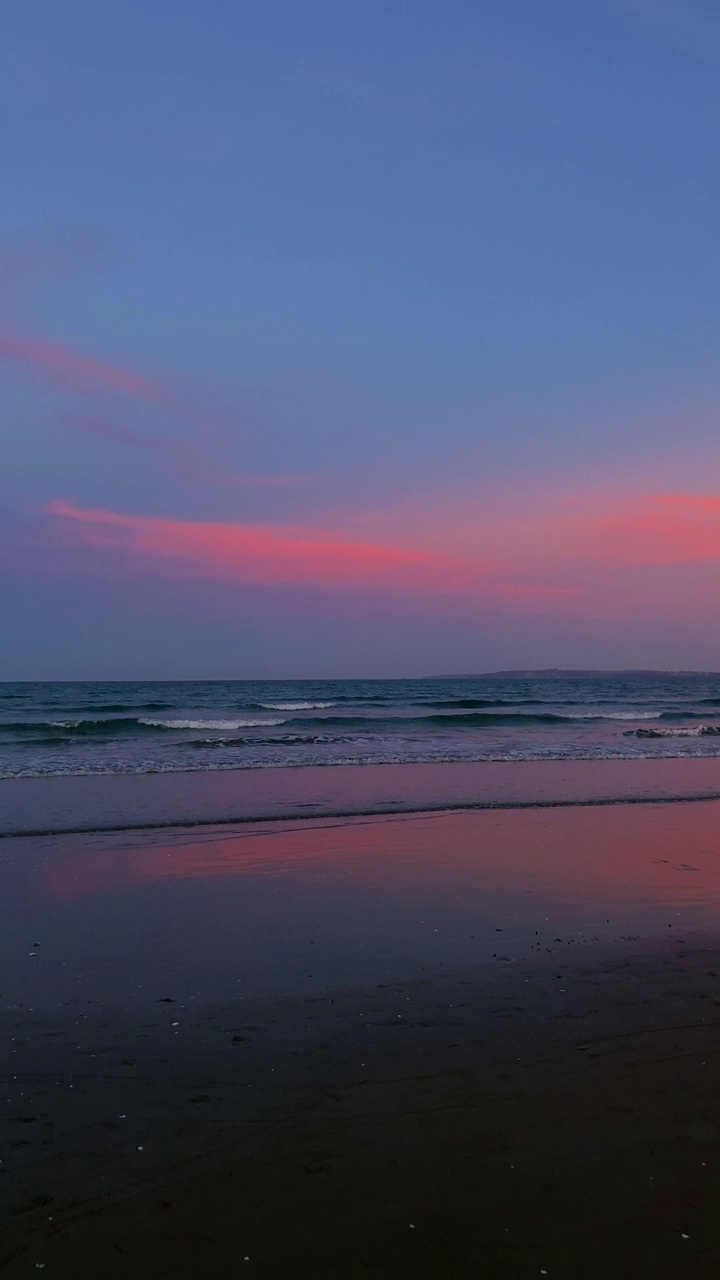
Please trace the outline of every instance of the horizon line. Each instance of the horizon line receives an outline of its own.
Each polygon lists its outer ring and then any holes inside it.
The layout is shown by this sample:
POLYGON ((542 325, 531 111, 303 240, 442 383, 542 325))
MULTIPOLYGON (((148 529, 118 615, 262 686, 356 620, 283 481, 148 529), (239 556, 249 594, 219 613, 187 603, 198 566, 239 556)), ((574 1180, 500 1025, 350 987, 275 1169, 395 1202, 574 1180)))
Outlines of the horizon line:
POLYGON ((427 674, 419 676, 285 676, 169 677, 142 677, 38 678, 0 679, 0 685, 29 684, 140 684, 161 683, 165 684, 186 683, 276 683, 411 682, 435 680, 465 680, 493 678, 567 676, 656 675, 675 676, 693 675, 704 676, 720 676, 718 671, 690 668, 646 668, 642 667, 600 668, 566 667, 523 668, 519 667, 466 673, 427 674))

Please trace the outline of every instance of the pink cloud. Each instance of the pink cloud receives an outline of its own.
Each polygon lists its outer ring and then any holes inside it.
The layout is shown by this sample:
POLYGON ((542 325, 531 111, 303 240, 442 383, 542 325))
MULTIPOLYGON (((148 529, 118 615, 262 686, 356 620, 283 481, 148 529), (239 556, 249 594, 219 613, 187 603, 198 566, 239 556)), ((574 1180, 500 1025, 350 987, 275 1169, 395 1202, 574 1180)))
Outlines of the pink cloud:
MULTIPOLYGON (((211 403, 212 397, 195 400, 192 396, 187 397, 167 382, 149 377, 131 368, 75 351, 62 342, 43 338, 27 338, 0 324, 0 360, 31 380, 63 391, 96 399, 126 397, 154 407, 181 420, 195 429, 202 429, 204 442, 226 438, 228 433, 236 434, 239 424, 234 415, 211 403)), ((130 432, 123 432, 125 442, 130 443, 130 432)), ((141 439, 136 435, 134 443, 139 444, 141 439)))
POLYGON ((153 405, 194 429, 201 428, 205 447, 202 451, 181 436, 138 430, 114 422, 96 414, 65 413, 62 420, 68 425, 86 434, 153 454, 171 470, 205 480, 214 485, 266 488, 292 487, 305 483, 308 477, 232 471, 207 465, 208 445, 219 427, 221 439, 230 427, 235 435, 238 423, 216 408, 185 402, 171 387, 129 368, 76 352, 61 342, 45 339, 27 338, 0 326, 0 359, 33 380, 50 385, 64 391, 95 398, 123 396, 153 405))
POLYGON ((36 379, 48 382, 63 389, 83 393, 110 392, 123 394, 160 404, 170 403, 172 397, 162 385, 128 368, 74 352, 64 344, 53 340, 24 338, 5 329, 0 329, 0 358, 36 379))
POLYGON ((548 515, 537 514, 524 526, 514 550, 569 563, 573 561, 617 567, 666 567, 720 561, 720 499, 710 495, 676 494, 642 494, 632 497, 581 500, 567 498, 559 510, 548 515))
POLYGON ((437 520, 405 509, 405 520, 392 531, 353 525, 352 510, 335 530, 321 526, 172 519, 84 507, 70 501, 54 501, 45 509, 55 523, 51 531, 29 524, 25 538, 7 544, 6 557, 25 572, 126 578, 138 575, 182 583, 225 583, 338 591, 362 609, 369 592, 380 609, 382 599, 406 612, 436 599, 439 610, 451 596, 455 612, 494 605, 507 612, 601 618, 624 616, 675 618, 714 611, 720 562, 720 496, 679 493, 593 496, 581 501, 574 492, 569 498, 544 499, 537 493, 533 505, 510 501, 472 526, 450 501, 444 506, 451 544, 437 520))
POLYGON ((497 571, 514 582, 519 576, 539 574, 544 582, 551 573, 566 582, 581 584, 587 575, 634 568, 639 570, 709 564, 720 561, 720 496, 667 493, 578 494, 576 490, 559 496, 546 493, 504 493, 501 500, 484 502, 462 491, 444 493, 433 503, 432 497, 420 504, 416 499, 398 510, 394 519, 383 518, 373 527, 392 537, 397 528, 421 528, 436 548, 452 553, 472 546, 492 551, 497 571))
MULTIPOLYGON (((684 494, 659 494, 603 503, 605 510, 576 511, 547 526, 549 548, 567 558, 601 561, 618 567, 631 566, 640 567, 677 566, 720 561, 720 497, 684 494)), ((543 530, 539 529, 540 545, 543 541, 543 530)))
POLYGON ((349 541, 323 531, 248 524, 192 521, 125 515, 109 511, 80 508, 69 502, 55 501, 47 507, 48 512, 85 527, 84 539, 96 545, 111 546, 186 563, 209 576, 267 583, 309 582, 340 585, 384 581, 388 583, 434 579, 466 567, 449 558, 387 545, 349 541))
POLYGON ((540 598, 577 595, 577 589, 501 580, 489 562, 382 543, 350 540, 332 531, 281 526, 194 521, 128 515, 110 511, 82 508, 69 501, 55 500, 45 510, 77 527, 79 541, 86 546, 139 556, 160 572, 165 564, 170 573, 250 583, 297 585, 306 584, 341 587, 373 587, 461 594, 483 593, 514 598, 540 598))

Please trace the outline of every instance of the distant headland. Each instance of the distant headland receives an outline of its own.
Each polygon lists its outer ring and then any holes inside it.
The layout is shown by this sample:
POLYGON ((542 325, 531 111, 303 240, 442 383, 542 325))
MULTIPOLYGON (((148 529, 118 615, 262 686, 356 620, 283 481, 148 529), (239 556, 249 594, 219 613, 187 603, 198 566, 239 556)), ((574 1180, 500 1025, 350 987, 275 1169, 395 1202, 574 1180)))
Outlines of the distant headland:
POLYGON ((613 679, 627 677, 648 677, 708 675, 713 673, 686 670, 650 669, 639 668, 610 669, 542 668, 544 669, 505 669, 486 672, 470 673, 457 673, 427 678, 442 679, 605 679, 613 679))

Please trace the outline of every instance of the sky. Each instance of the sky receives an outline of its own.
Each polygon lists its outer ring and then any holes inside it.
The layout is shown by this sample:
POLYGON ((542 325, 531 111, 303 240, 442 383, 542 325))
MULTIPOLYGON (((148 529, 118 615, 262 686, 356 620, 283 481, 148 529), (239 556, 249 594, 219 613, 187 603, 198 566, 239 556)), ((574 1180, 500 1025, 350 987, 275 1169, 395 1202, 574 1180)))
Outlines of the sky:
POLYGON ((716 0, 456 0, 262 0, 122 0, 4 0, 0 22, 0 434, 0 679, 381 677, 548 666, 720 669, 720 373, 718 368, 720 13, 716 0))

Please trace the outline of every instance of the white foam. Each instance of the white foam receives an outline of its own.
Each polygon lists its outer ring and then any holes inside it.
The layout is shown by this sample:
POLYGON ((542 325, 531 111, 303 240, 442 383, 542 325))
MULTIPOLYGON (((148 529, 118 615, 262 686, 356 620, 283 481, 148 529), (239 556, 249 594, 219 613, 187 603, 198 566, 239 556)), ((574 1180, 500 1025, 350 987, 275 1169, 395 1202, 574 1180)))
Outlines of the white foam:
POLYGON ((262 703, 257 704, 266 709, 288 711, 319 709, 326 709, 332 707, 337 704, 330 702, 306 702, 285 702, 268 704, 262 703))
POLYGON ((570 713, 565 713, 567 719, 574 720, 604 720, 637 721, 659 719, 663 713, 659 712, 618 711, 605 713, 598 712, 578 713, 574 714, 570 713))
POLYGON ((163 720, 144 718, 138 722, 148 727, 182 730, 235 730, 243 728, 277 726, 285 723, 284 719, 254 719, 216 720, 199 720, 187 719, 163 720))

